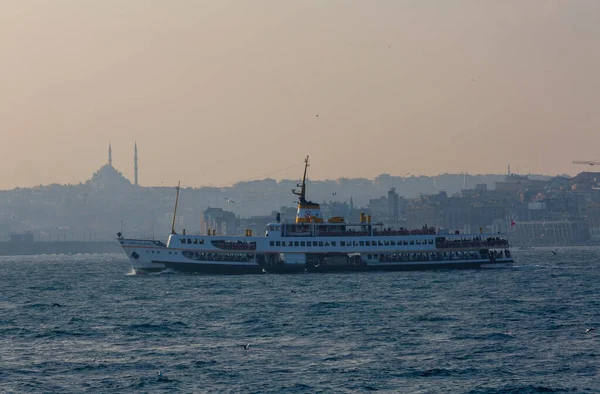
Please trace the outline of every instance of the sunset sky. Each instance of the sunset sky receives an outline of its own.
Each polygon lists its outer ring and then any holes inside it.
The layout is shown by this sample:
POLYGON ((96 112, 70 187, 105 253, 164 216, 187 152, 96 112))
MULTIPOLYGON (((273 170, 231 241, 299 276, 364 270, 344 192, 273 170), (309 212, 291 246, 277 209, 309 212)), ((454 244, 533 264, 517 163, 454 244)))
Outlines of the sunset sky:
POLYGON ((533 0, 529 1, 431 0, 233 0, 99 0, 4 0, 0 4, 0 189, 55 183, 82 183, 107 161, 108 142, 112 142, 114 166, 133 180, 133 145, 137 141, 139 149, 140 184, 227 185, 239 180, 270 176, 277 179, 299 177, 304 156, 311 154, 310 178, 374 177, 379 174, 504 173, 509 162, 515 171, 550 174, 576 173, 591 167, 572 165, 573 160, 600 160, 600 0, 533 0))

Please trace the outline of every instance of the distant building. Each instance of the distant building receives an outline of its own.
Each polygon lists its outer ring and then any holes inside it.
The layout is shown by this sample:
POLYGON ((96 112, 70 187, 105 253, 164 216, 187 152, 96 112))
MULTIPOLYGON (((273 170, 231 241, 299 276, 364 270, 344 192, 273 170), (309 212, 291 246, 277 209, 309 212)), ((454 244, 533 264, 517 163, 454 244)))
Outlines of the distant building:
POLYGON ((202 233, 207 234, 210 229, 211 233, 214 229, 216 235, 235 235, 239 234, 240 220, 233 212, 226 211, 221 208, 210 208, 210 207, 202 212, 200 220, 201 222, 200 228, 202 233))
POLYGON ((600 172, 583 172, 570 179, 571 190, 591 190, 595 188, 600 188, 600 172))

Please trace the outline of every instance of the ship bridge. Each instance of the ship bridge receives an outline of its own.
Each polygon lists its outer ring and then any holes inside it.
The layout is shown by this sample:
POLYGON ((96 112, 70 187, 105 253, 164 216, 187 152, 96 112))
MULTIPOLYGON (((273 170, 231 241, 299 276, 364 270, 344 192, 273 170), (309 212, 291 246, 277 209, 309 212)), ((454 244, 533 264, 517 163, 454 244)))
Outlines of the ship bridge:
POLYGON ((282 232, 282 224, 278 222, 276 223, 271 223, 267 224, 265 236, 268 237, 280 237, 282 232))

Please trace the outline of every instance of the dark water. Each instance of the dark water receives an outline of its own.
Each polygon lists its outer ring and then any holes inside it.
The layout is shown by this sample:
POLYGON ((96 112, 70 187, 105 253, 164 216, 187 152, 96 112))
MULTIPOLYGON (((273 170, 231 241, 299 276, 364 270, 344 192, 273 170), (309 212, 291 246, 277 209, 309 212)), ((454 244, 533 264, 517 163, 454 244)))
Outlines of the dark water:
POLYGON ((13 257, 0 259, 0 392, 92 392, 113 393, 153 392, 316 393, 356 392, 477 393, 600 392, 600 267, 600 249, 559 249, 555 257, 548 248, 515 253, 518 263, 515 269, 392 273, 269 275, 228 277, 173 274, 132 275, 123 255, 13 257), (598 327, 598 331, 584 332, 589 327, 598 327))

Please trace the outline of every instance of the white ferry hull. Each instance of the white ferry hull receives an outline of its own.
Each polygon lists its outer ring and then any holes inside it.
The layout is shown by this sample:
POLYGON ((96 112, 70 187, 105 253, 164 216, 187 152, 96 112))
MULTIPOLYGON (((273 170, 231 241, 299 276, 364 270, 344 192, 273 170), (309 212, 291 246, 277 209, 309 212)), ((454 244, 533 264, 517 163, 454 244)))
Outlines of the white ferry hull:
POLYGON ((481 259, 477 260, 464 260, 430 261, 400 262, 372 263, 367 263, 356 265, 330 265, 324 264, 314 265, 280 264, 268 266, 264 266, 265 271, 272 273, 296 273, 313 272, 317 273, 336 272, 353 272, 376 271, 405 271, 428 270, 456 269, 511 268, 513 263, 513 259, 504 259, 491 262, 487 259, 481 259))
POLYGON ((173 262, 167 261, 163 264, 168 268, 180 272, 209 274, 232 275, 255 274, 261 274, 265 273, 262 267, 255 263, 241 263, 229 261, 215 262, 196 262, 192 263, 186 262, 173 262))
POLYGON ((145 240, 119 239, 119 243, 126 254, 134 271, 139 274, 153 272, 160 272, 166 268, 162 262, 156 261, 154 257, 159 254, 155 253, 162 250, 166 250, 166 246, 159 241, 145 240))
POLYGON ((169 248, 160 241, 148 240, 119 239, 119 242, 127 255, 134 271, 139 274, 143 273, 158 272, 169 269, 181 272, 187 272, 213 274, 260 274, 264 273, 263 269, 257 263, 250 261, 195 261, 185 257, 180 249, 169 248))

